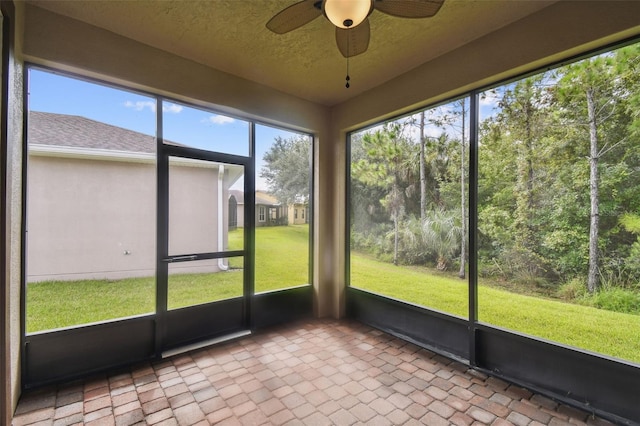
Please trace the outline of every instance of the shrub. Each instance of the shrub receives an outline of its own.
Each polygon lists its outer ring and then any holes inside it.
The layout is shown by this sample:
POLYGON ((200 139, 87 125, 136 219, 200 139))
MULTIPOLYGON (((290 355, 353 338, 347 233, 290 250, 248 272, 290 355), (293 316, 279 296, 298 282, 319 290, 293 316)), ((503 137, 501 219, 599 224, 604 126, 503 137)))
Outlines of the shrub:
POLYGON ((572 302, 577 300, 582 299, 587 295, 586 284, 586 280, 583 278, 575 278, 560 286, 557 292, 557 297, 563 300, 572 302))
POLYGON ((640 315, 640 291, 636 290, 611 286, 606 284, 599 290, 593 294, 589 294, 586 288, 586 278, 574 278, 561 286, 556 293, 557 297, 566 301, 592 307, 615 312, 640 315))
MULTIPOLYGON (((634 251, 632 246, 631 255, 626 259, 611 257, 603 257, 600 269, 600 280, 602 288, 611 288, 615 287, 640 290, 640 262, 637 258, 640 254, 640 250, 634 251)), ((640 244, 637 248, 640 249, 640 244)))
POLYGON ((598 308, 611 311, 640 315, 640 292, 632 290, 614 287, 615 288, 604 288, 597 292, 584 298, 585 304, 598 308))

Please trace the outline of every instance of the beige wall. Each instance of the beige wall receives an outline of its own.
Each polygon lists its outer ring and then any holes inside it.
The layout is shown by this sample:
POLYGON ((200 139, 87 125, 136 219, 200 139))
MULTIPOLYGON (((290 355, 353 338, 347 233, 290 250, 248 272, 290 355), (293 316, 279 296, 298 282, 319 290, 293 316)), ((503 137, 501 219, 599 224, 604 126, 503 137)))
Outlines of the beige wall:
MULTIPOLYGON (((169 180, 169 255, 180 255, 221 251, 228 249, 228 191, 229 183, 228 179, 229 171, 224 172, 226 177, 222 187, 218 189, 218 168, 202 167, 205 162, 195 162, 191 163, 170 165, 169 180), (218 243, 218 220, 222 221, 223 234, 221 239, 222 247, 218 243), (221 188, 222 192, 222 205, 218 206, 218 193, 221 188)), ((217 259, 194 262, 178 262, 170 265, 170 273, 189 273, 212 272, 219 271, 217 259)))
POLYGON ((27 262, 27 281, 90 279, 116 279, 131 276, 154 276, 155 269, 155 164, 143 164, 30 155, 28 169, 27 262))
MULTIPOLYGON (((155 276, 156 242, 156 170, 155 161, 138 162, 89 158, 70 158, 31 153, 28 166, 27 263, 27 281, 99 279, 155 276)), ((170 211, 169 254, 175 255, 218 251, 218 211, 217 207, 218 167, 210 163, 208 167, 202 167, 201 163, 170 165, 170 211)), ((190 272, 213 272, 218 270, 217 260, 196 263, 175 263, 171 273, 190 272)), ((227 240, 227 189, 223 186, 223 245, 227 240)))
MULTIPOLYGON (((22 63, 20 55, 22 44, 22 23, 20 19, 20 7, 16 6, 18 19, 12 19, 10 22, 14 37, 14 49, 9 58, 8 73, 2 77, 7 83, 7 89, 8 109, 1 112, 7 115, 7 153, 6 160, 7 166, 6 175, 0 178, 5 179, 7 191, 5 202, 6 224, 7 233, 5 241, 5 269, 0 272, 4 274, 6 288, 2 289, 5 297, 0 321, 6 332, 5 340, 0 342, 0 351, 2 351, 3 373, 0 377, 4 383, 0 391, 2 417, 0 423, 5 425, 7 413, 10 417, 20 394, 20 356, 21 346, 20 313, 22 242, 22 179, 21 172, 22 156, 23 80, 22 63)), ((3 4, 3 10, 12 9, 9 5, 3 4)))
POLYGON ((308 215, 306 206, 302 204, 289 205, 287 210, 288 220, 288 224, 292 225, 295 224, 305 224, 307 220, 307 215, 308 215))

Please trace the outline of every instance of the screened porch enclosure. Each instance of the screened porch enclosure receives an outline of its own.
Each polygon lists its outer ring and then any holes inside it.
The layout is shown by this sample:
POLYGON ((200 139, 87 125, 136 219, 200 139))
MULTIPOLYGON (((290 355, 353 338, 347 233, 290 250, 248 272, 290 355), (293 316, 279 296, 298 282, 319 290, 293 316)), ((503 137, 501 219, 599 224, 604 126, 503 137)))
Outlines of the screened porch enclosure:
MULTIPOLYGON (((101 374, 109 394, 115 372, 143 365, 161 388, 163 372, 202 357, 222 368, 239 351, 244 368, 264 366, 259 376, 213 378, 206 370, 198 385, 219 393, 231 412, 193 404, 213 424, 224 411, 241 420, 238 398, 256 405, 250 413, 284 414, 303 422, 324 415, 330 423, 379 421, 396 422, 434 420, 416 413, 436 410, 451 394, 440 393, 437 386, 509 393, 509 408, 492 421, 529 406, 548 415, 541 422, 601 419, 630 426, 640 420, 640 325, 638 309, 639 253, 638 47, 640 3, 633 1, 444 1, 442 20, 404 20, 375 9, 371 16, 371 44, 366 53, 346 60, 335 45, 335 29, 322 17, 288 35, 274 35, 263 24, 295 0, 270 0, 260 9, 247 2, 196 2, 186 8, 178 2, 52 2, 2 1, 3 59, 0 118, 3 259, 0 344, 0 423, 9 423, 22 393, 26 398, 49 386, 62 388, 101 374), (310 366, 294 393, 328 398, 305 416, 286 393, 295 386, 269 379, 296 380, 268 348, 292 363, 310 366), (325 360, 292 345, 312 346, 325 360), (256 389, 271 402, 250 398, 256 389), (389 413, 364 414, 390 405, 389 413), (341 406, 329 414, 327 403, 341 406)), ((455 413, 467 416, 481 404, 497 403, 488 396, 455 413)), ((176 420, 184 411, 165 400, 176 420)), ((35 415, 55 414, 58 407, 47 406, 35 415)), ((183 393, 195 400, 198 389, 183 393)))
POLYGON ((640 46, 637 42, 606 50, 418 111, 349 134, 349 284, 347 302, 348 315, 496 375, 534 389, 546 388, 555 399, 572 398, 581 408, 616 412, 617 421, 640 418, 634 390, 640 366, 640 270, 637 263, 638 175, 636 130, 638 105, 634 101, 640 88, 634 78, 640 58, 640 46))

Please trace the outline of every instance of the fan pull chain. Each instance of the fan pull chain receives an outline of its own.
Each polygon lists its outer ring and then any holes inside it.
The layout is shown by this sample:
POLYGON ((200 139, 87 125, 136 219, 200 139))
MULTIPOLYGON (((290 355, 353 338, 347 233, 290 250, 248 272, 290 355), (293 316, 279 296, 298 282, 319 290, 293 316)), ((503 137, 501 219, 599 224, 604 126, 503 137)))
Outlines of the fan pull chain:
POLYGON ((347 65, 346 78, 346 82, 345 87, 348 89, 350 86, 350 82, 349 84, 350 79, 349 72, 349 58, 350 54, 349 50, 350 44, 350 33, 348 33, 347 42, 347 65))
POLYGON ((349 84, 350 79, 349 72, 349 59, 347 56, 347 67, 346 82, 345 87, 348 88, 350 87, 350 82, 349 84))

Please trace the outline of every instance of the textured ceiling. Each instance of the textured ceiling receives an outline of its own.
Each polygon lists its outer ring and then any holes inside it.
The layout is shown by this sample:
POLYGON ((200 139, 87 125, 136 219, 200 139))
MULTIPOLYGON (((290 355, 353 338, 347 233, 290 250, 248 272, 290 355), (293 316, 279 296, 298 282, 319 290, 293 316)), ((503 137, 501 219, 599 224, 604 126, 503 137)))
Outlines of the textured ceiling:
POLYGON ((70 17, 223 71, 323 105, 335 105, 374 87, 434 58, 552 4, 556 0, 446 0, 436 17, 421 19, 405 19, 392 17, 375 10, 370 17, 371 37, 368 51, 350 59, 351 88, 345 89, 346 62, 335 45, 334 26, 322 16, 304 26, 284 35, 273 34, 264 25, 278 11, 296 2, 292 0, 140 0, 136 1, 98 0, 83 1, 31 0, 27 2, 56 13, 70 17))

